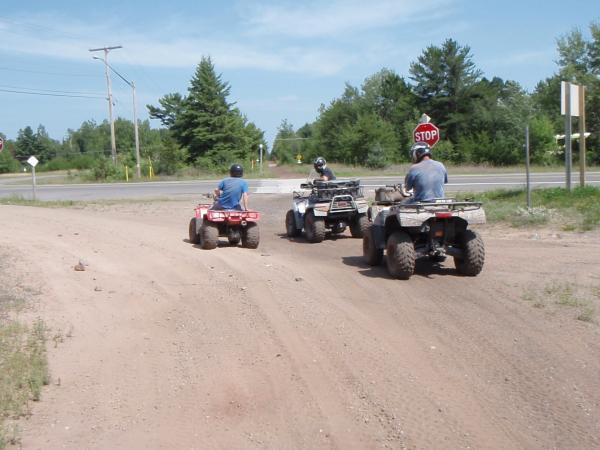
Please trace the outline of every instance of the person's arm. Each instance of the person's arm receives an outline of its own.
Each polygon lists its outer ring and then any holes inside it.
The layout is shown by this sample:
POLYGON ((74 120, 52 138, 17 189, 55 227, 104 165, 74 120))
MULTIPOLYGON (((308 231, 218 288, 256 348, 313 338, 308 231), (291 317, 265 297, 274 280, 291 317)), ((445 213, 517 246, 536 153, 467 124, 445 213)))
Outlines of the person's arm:
POLYGON ((219 198, 224 188, 224 182, 222 179, 219 183, 218 187, 214 189, 214 198, 217 199, 219 198))
POLYGON ((244 192, 242 195, 242 205, 243 209, 247 211, 248 209, 248 196, 249 198, 248 192, 244 192))

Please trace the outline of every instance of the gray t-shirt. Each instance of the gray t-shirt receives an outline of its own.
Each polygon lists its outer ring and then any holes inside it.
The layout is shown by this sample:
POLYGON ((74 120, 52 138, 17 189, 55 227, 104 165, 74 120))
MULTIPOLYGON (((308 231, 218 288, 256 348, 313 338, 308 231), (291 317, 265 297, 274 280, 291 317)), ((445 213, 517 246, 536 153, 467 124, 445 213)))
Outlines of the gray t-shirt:
POLYGON ((405 180, 405 187, 407 190, 414 189, 414 194, 411 200, 414 202, 430 200, 444 197, 444 184, 448 182, 446 169, 443 164, 437 161, 429 159, 425 159, 420 162, 411 166, 405 180))

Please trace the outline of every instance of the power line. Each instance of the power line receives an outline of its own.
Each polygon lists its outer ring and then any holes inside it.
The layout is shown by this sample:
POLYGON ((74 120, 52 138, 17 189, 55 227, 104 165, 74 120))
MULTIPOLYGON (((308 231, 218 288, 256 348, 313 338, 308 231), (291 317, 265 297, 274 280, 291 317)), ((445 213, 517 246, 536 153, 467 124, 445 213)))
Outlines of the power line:
POLYGON ((46 75, 69 76, 77 77, 81 77, 102 78, 98 75, 86 74, 69 73, 61 72, 53 72, 33 70, 16 68, 6 67, 0 67, 0 70, 19 72, 30 73, 41 74, 46 75))
POLYGON ((52 93, 71 94, 76 94, 87 95, 98 96, 100 99, 105 97, 102 93, 85 91, 76 91, 56 90, 37 88, 31 88, 19 86, 5 85, 0 85, 0 88, 10 89, 14 89, 31 91, 48 92, 52 93))
POLYGON ((0 88, 0 92, 24 94, 34 95, 47 96, 61 97, 80 98, 103 99, 103 97, 84 95, 80 95, 60 94, 56 93, 36 92, 32 92, 17 90, 4 89, 0 88))

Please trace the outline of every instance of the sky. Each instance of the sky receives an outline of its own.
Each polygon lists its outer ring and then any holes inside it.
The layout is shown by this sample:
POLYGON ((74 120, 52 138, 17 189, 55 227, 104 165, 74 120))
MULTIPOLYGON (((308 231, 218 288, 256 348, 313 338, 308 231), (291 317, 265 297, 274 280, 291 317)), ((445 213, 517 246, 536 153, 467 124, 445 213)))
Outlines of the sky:
MULTIPOLYGON (((323 1, 227 0, 115 1, 89 2, 65 0, 0 0, 0 132, 14 140, 22 127, 44 125, 52 138, 61 140, 69 129, 77 129, 86 119, 101 122, 109 117, 103 64, 88 49, 122 45, 109 53, 109 64, 137 87, 138 118, 148 119, 146 104, 158 105, 158 99, 170 92, 186 93, 191 78, 202 56, 210 56, 218 73, 232 86, 229 99, 264 132, 270 147, 283 118, 297 128, 316 119, 320 106, 342 95, 346 82, 359 87, 365 79, 385 67, 408 79, 410 64, 430 45, 440 46, 448 37, 470 47, 474 63, 488 79, 495 76, 516 81, 530 92, 539 81, 556 73, 556 39, 578 27, 587 37, 591 21, 600 21, 599 0, 544 1, 406 0, 339 0, 323 1)), ((131 88, 113 74, 114 116, 132 119, 133 109, 131 88)), ((159 127, 160 122, 152 120, 152 126, 159 127)))

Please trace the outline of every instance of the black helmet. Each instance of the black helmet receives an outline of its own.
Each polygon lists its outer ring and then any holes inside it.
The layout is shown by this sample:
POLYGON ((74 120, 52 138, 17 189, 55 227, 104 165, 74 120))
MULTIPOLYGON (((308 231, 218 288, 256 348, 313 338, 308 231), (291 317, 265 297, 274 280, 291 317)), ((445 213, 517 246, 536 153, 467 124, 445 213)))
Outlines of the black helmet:
POLYGON ((431 157, 431 147, 427 143, 423 142, 415 142, 411 147, 410 151, 411 157, 413 162, 416 163, 420 162, 423 157, 427 155, 431 157))
POLYGON ((320 173, 326 168, 326 160, 322 157, 317 157, 314 161, 313 165, 314 165, 315 170, 320 173))
POLYGON ((229 171, 231 177, 243 177, 243 167, 239 164, 236 163, 231 165, 229 171))

